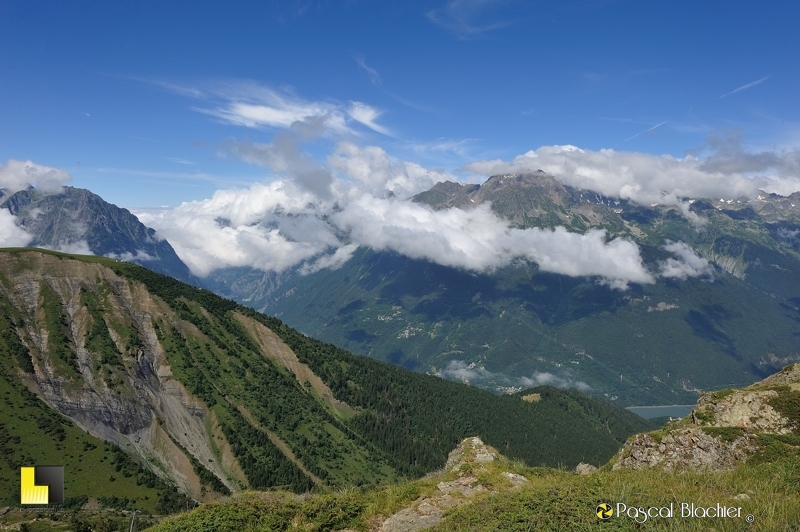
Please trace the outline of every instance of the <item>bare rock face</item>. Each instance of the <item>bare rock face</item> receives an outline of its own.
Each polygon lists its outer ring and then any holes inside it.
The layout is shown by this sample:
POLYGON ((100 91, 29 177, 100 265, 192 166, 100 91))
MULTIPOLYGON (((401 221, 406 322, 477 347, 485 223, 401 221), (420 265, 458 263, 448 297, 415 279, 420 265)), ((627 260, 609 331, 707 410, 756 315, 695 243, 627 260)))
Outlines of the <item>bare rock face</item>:
POLYGON ((712 470, 716 471, 731 469, 742 462, 759 449, 752 435, 746 434, 730 442, 708 435, 700 428, 685 428, 670 432, 659 441, 650 434, 638 434, 633 441, 627 444, 619 461, 614 465, 612 469, 642 469, 660 467, 666 470, 712 470))
POLYGON ((800 392, 800 364, 793 364, 764 380, 743 389, 714 392, 702 395, 690 416, 666 426, 666 430, 637 435, 627 442, 620 451, 613 469, 631 469, 662 468, 666 470, 704 470, 717 471, 731 469, 744 462, 760 449, 758 441, 758 434, 771 434, 782 435, 796 433, 800 428, 794 420, 787 416, 787 411, 780 411, 780 399, 800 392))
POLYGON ((582 475, 586 475, 594 473, 598 468, 590 464, 581 462, 576 466, 575 471, 578 474, 582 475))
POLYGON ((712 418, 708 425, 719 427, 738 427, 750 429, 756 432, 763 432, 775 434, 787 434, 792 432, 792 423, 768 404, 769 400, 778 397, 779 393, 775 390, 764 390, 744 391, 736 391, 722 400, 715 400, 714 395, 710 394, 701 397, 694 411, 694 419, 712 418))

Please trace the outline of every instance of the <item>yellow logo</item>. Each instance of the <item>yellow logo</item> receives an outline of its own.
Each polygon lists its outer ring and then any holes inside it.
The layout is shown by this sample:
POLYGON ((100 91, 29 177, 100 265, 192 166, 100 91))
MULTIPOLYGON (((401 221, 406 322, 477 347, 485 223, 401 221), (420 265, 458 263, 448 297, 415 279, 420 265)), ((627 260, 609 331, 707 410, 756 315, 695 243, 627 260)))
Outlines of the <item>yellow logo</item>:
POLYGON ((597 506, 596 510, 596 514, 599 519, 603 520, 607 520, 611 518, 613 514, 613 510, 611 505, 606 503, 602 503, 597 506))
POLYGON ((21 498, 20 503, 24 505, 35 504, 63 504, 64 500, 64 475, 63 466, 39 466, 35 467, 21 467, 21 498))

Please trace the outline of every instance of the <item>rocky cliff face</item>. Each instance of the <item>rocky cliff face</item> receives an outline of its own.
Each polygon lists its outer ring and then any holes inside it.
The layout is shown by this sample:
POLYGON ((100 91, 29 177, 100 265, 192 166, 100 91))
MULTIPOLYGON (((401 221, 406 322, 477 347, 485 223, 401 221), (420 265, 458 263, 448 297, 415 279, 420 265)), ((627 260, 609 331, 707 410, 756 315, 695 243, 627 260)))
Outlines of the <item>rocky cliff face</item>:
POLYGON ((25 384, 53 408, 93 435, 115 443, 125 450, 136 454, 157 473, 176 482, 183 491, 200 500, 208 497, 191 461, 192 457, 200 462, 230 489, 240 488, 244 480, 235 463, 216 460, 219 455, 229 454, 225 441, 216 439, 214 416, 177 381, 171 378, 172 372, 154 328, 152 316, 173 316, 175 326, 186 327, 163 302, 152 296, 141 286, 116 276, 112 271, 97 264, 63 260, 57 256, 41 254, 0 254, 0 293, 13 307, 18 334, 31 354, 33 371, 22 376, 25 384), (112 342, 105 353, 98 353, 92 343, 104 330, 112 342), (87 294, 93 294, 102 306, 101 324, 87 306, 87 294), (63 339, 69 345, 68 352, 59 346, 63 339))
POLYGON ((732 469, 765 449, 764 435, 777 436, 788 445, 796 447, 800 426, 800 364, 793 364, 760 382, 743 389, 727 390, 704 394, 690 415, 683 419, 670 423, 661 431, 636 435, 620 451, 613 469, 629 469, 662 468, 666 470, 723 470, 732 469))

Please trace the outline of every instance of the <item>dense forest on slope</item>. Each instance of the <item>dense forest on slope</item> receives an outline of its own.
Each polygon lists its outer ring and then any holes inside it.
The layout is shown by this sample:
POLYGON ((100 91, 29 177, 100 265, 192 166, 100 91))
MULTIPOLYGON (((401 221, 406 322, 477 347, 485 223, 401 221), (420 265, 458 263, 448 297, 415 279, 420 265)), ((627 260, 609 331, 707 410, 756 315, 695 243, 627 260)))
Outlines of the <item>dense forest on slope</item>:
MULTIPOLYGON (((152 293, 159 296, 202 330, 208 326, 198 313, 190 313, 184 300, 198 303, 232 330, 238 329, 229 314, 235 311, 256 319, 274 331, 331 389, 338 399, 362 412, 344 423, 386 454, 394 467, 405 473, 417 475, 441 465, 447 453, 464 437, 477 434, 512 457, 523 459, 531 465, 573 465, 579 461, 600 462, 606 460, 629 435, 648 426, 646 422, 607 402, 572 391, 543 387, 506 396, 499 396, 482 390, 430 376, 413 373, 392 365, 351 354, 344 350, 303 335, 275 318, 269 317, 202 289, 180 283, 145 269, 117 262, 111 267, 121 274, 144 283, 152 293), (520 396, 539 391, 543 400, 534 403, 522 401, 520 396)), ((246 349, 247 337, 241 332, 239 349, 246 349)))
POLYGON ((284 493, 270 494, 244 493, 219 503, 206 504, 191 512, 164 520, 154 529, 160 532, 201 529, 211 526, 258 531, 310 530, 397 531, 419 530, 458 531, 515 531, 589 530, 599 527, 610 530, 792 530, 791 524, 800 522, 797 485, 800 462, 800 393, 795 389, 800 381, 800 364, 793 364, 747 388, 721 390, 702 395, 691 415, 670 422, 659 430, 631 437, 616 456, 597 470, 585 467, 573 471, 528 466, 509 460, 477 438, 466 438, 450 453, 444 470, 411 482, 368 490, 352 490, 300 498, 284 493), (598 512, 600 503, 610 504, 611 511, 598 512))

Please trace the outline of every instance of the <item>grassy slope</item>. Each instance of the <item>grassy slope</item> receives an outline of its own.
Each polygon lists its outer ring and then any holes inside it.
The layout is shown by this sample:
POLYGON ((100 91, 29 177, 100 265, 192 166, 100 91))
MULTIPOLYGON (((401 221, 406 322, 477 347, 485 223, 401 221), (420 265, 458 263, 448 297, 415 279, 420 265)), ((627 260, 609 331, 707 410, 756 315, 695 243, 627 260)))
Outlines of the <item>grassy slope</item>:
MULTIPOLYGON (((800 460, 796 455, 773 462, 744 465, 731 472, 702 474, 693 472, 673 473, 658 471, 611 471, 607 467, 588 477, 554 469, 529 468, 517 463, 500 462, 479 476, 480 483, 499 492, 475 500, 462 507, 446 512, 444 519, 433 531, 543 531, 608 530, 681 530, 754 531, 791 530, 785 525, 800 522, 800 460), (662 506, 674 503, 678 513, 682 502, 705 506, 723 505, 741 507, 741 517, 752 513, 755 519, 752 525, 741 519, 651 519, 644 527, 627 518, 617 516, 601 524, 595 514, 595 508, 602 502, 639 507, 662 506), (519 473, 530 479, 530 483, 512 492, 496 473, 501 470, 519 473), (745 500, 733 499, 741 494, 747 495, 745 500)), ((302 500, 283 493, 264 494, 245 493, 223 502, 207 504, 187 514, 170 518, 154 528, 153 532, 208 529, 248 532, 303 530, 316 532, 349 529, 360 531, 372 530, 377 516, 385 517, 412 504, 417 498, 433 493, 438 482, 452 479, 451 474, 373 490, 347 490, 302 500)))

